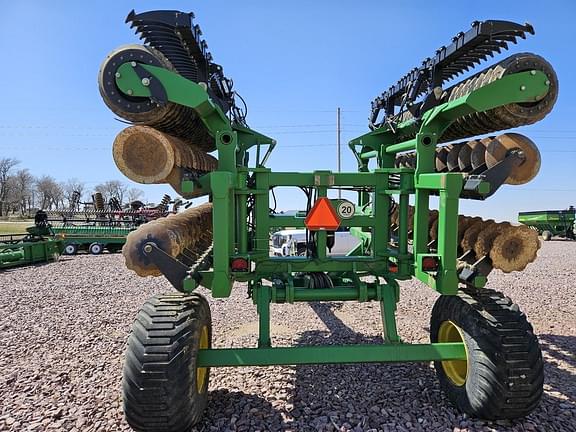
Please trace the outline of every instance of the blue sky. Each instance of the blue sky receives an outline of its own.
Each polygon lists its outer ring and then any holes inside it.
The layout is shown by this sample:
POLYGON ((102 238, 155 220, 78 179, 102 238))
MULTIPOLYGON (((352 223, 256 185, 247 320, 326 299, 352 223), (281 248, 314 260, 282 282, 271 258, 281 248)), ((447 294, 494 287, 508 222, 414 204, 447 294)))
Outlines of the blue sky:
MULTIPOLYGON (((115 135, 124 127, 102 103, 97 88, 97 70, 108 52, 120 45, 138 41, 124 20, 128 12, 170 8, 194 12, 216 61, 221 64, 249 105, 248 121, 251 126, 279 140, 269 164, 274 170, 301 171, 336 168, 335 135, 336 107, 342 107, 343 143, 365 132, 371 100, 459 31, 466 30, 475 19, 505 19, 533 23, 537 33, 502 55, 530 50, 547 58, 555 68, 560 80, 560 95, 554 111, 540 123, 519 130, 537 142, 542 154, 542 167, 538 178, 523 186, 505 186, 486 202, 462 201, 461 212, 515 221, 517 211, 565 207, 576 202, 576 186, 571 175, 576 169, 576 97, 573 20, 576 15, 576 4, 570 1, 532 2, 483 1, 466 7, 467 2, 398 2, 389 5, 381 1, 350 2, 320 1, 261 2, 155 1, 138 2, 118 1, 80 2, 0 1, 0 38, 2 46, 0 121, 0 157, 15 157, 35 175, 48 174, 60 180, 75 177, 84 180, 89 188, 108 179, 126 180, 114 165, 110 149, 115 135)), ((301 193, 278 191, 278 209, 301 207, 301 193)), ((134 185, 144 190, 148 199, 157 201, 164 192, 172 193, 170 187, 134 185)), ((343 170, 356 170, 353 156, 344 148, 343 170)))

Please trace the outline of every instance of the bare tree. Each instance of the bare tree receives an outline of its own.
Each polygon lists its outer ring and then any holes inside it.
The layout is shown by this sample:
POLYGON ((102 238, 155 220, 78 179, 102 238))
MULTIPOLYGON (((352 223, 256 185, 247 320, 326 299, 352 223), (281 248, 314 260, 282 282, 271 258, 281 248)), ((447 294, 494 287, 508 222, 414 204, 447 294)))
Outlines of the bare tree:
POLYGON ((36 181, 36 189, 38 193, 38 203, 40 204, 40 208, 45 210, 56 209, 63 207, 64 197, 64 191, 61 185, 51 176, 44 175, 36 181))
POLYGON ((73 178, 68 180, 64 183, 62 185, 67 207, 72 210, 76 210, 78 207, 84 193, 85 189, 85 183, 75 178, 73 178))
POLYGON ((33 204, 34 186, 35 179, 28 169, 20 169, 16 174, 11 177, 12 183, 12 192, 17 209, 21 215, 28 214, 33 204))
POLYGON ((137 200, 142 200, 144 196, 144 192, 140 189, 136 188, 130 188, 127 192, 127 202, 130 203, 137 200))
POLYGON ((4 216, 4 209, 7 203, 7 199, 10 193, 10 187, 14 184, 10 179, 13 167, 20 163, 19 161, 13 158, 1 158, 0 161, 0 216, 4 216))
POLYGON ((108 201, 112 198, 116 198, 122 204, 127 193, 128 188, 127 185, 120 181, 116 180, 110 180, 96 186, 95 188, 95 192, 99 192, 102 194, 105 201, 108 201))
POLYGON ((6 216, 16 212, 19 207, 19 202, 16 182, 15 175, 10 175, 7 180, 6 189, 6 194, 5 198, 3 202, 3 211, 6 216))

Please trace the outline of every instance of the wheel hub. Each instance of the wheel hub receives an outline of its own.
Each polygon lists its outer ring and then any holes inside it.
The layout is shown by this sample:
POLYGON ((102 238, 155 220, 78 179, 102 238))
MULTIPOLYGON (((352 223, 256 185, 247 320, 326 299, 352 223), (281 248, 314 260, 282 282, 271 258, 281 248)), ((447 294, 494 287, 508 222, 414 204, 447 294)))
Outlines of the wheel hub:
MULTIPOLYGON (((204 385, 206 380, 207 372, 207 367, 197 367, 196 374, 196 379, 197 389, 198 393, 203 393, 205 389, 204 390, 204 385)), ((209 344, 208 327, 203 325, 201 332, 200 338, 199 349, 205 349, 209 348, 209 344)))
MULTIPOLYGON (((447 360, 441 362, 444 371, 446 375, 453 384, 457 386, 462 386, 466 383, 466 379, 468 374, 468 360, 447 360)), ((444 343, 447 342, 463 342, 465 347, 467 359, 468 359, 468 354, 464 340, 464 336, 461 329, 456 324, 451 321, 444 321, 440 326, 438 334, 438 342, 444 343)))

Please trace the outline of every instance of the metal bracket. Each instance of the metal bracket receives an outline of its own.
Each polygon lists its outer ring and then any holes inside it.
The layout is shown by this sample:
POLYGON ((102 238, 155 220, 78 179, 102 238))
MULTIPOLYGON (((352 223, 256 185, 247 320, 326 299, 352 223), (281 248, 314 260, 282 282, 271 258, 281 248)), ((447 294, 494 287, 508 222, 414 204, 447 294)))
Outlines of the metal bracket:
MULTIPOLYGON (((359 282, 358 286, 359 290, 359 296, 358 301, 361 302, 367 302, 369 301, 368 290, 368 286, 366 282, 360 281, 359 282)), ((376 283, 377 286, 380 283, 376 283)))
POLYGON ((314 174, 314 185, 317 186, 333 186, 335 182, 334 176, 335 175, 322 173, 323 174, 314 174))
POLYGON ((149 88, 151 94, 150 98, 152 101, 160 106, 167 104, 168 98, 166 91, 160 80, 155 77, 148 71, 142 67, 142 65, 136 62, 132 62, 132 66, 135 72, 141 80, 142 85, 149 88))
POLYGON ((285 294, 285 302, 290 304, 294 303, 295 293, 295 289, 293 279, 289 274, 285 284, 286 293, 285 294))
POLYGON ((169 255, 161 249, 153 242, 147 242, 143 247, 143 251, 158 268, 175 289, 181 292, 185 292, 183 288, 183 282, 189 272, 189 267, 178 260, 169 255))
POLYGON ((489 258, 490 257, 484 256, 477 260, 473 251, 469 250, 459 257, 458 260, 467 264, 466 266, 459 271, 458 276, 461 281, 467 284, 474 284, 474 279, 478 276, 487 277, 493 268, 489 258))
POLYGON ((503 185, 513 169, 524 161, 523 155, 519 152, 512 151, 504 159, 488 169, 483 165, 475 169, 472 173, 467 176, 461 195, 462 198, 484 200, 492 195, 503 185), (481 193, 480 189, 483 182, 490 184, 490 190, 486 193, 481 193))
POLYGON ((181 168, 183 174, 182 177, 181 181, 189 181, 193 182, 196 187, 201 188, 201 185, 199 181, 199 178, 208 173, 208 171, 202 171, 193 169, 185 168, 181 168))

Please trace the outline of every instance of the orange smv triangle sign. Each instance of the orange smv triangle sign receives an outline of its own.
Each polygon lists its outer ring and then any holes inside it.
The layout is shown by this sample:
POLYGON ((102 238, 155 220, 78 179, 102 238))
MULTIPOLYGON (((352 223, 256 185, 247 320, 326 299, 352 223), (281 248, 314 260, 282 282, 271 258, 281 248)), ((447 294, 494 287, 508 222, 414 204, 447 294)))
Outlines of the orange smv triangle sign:
POLYGON ((325 197, 321 198, 317 199, 314 205, 308 214, 305 220, 305 224, 308 229, 312 231, 325 230, 334 231, 340 226, 340 220, 329 199, 325 197))

